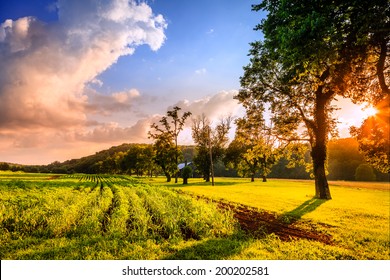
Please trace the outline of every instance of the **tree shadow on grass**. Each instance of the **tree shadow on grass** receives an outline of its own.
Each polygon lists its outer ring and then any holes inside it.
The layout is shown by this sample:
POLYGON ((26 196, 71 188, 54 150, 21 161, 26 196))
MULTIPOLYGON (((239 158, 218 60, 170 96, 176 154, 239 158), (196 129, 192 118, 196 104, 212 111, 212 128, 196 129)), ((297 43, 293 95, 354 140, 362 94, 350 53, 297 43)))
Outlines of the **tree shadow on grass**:
POLYGON ((314 211, 320 206, 328 200, 322 199, 313 198, 311 199, 306 201, 294 209, 290 211, 283 213, 279 220, 281 220, 286 223, 293 223, 301 219, 303 215, 307 214, 314 211))

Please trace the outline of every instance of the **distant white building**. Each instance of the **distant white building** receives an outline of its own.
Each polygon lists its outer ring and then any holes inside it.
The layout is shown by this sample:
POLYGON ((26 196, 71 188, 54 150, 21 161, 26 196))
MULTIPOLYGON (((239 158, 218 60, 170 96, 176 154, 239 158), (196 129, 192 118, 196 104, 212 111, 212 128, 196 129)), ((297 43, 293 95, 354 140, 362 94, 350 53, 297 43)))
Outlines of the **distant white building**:
POLYGON ((187 166, 187 165, 192 167, 193 166, 192 162, 188 162, 186 163, 182 163, 178 164, 178 169, 181 170, 186 166, 187 166))

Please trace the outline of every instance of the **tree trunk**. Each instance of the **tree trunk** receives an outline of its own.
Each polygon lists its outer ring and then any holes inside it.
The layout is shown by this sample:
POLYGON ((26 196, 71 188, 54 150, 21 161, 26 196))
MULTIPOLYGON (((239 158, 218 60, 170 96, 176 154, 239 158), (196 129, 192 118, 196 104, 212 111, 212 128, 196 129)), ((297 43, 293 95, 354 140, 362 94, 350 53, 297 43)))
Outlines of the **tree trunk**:
POLYGON ((262 175, 262 182, 267 182, 267 179, 265 175, 262 175))
POLYGON ((254 182, 255 180, 255 174, 252 174, 251 177, 251 182, 254 182))
POLYGON ((315 194, 316 198, 323 199, 331 199, 330 191, 326 176, 325 169, 325 165, 327 157, 327 142, 328 126, 329 126, 327 118, 326 105, 329 100, 327 96, 321 93, 321 89, 318 89, 316 97, 315 119, 316 125, 316 129, 313 131, 315 135, 315 141, 312 145, 312 149, 311 156, 312 156, 315 181, 315 194))
POLYGON ((325 199, 331 199, 331 196, 329 186, 327 180, 325 171, 326 153, 326 146, 315 146, 317 147, 313 147, 312 153, 313 161, 313 165, 315 180, 315 194, 316 198, 325 199))
POLYGON ((167 179, 167 182, 171 182, 171 176, 168 172, 164 172, 167 179))
POLYGON ((188 178, 184 177, 183 180, 183 184, 188 184, 188 178))

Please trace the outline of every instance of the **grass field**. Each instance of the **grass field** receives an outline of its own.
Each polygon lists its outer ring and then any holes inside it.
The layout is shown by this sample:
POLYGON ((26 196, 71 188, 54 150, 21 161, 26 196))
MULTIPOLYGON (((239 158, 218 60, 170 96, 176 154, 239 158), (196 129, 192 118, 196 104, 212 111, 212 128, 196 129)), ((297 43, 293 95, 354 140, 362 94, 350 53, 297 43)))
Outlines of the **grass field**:
POLYGON ((190 185, 165 183, 163 178, 132 178, 127 176, 81 175, 58 176, 50 174, 35 174, 0 172, 0 259, 390 259, 389 252, 390 242, 389 232, 390 192, 388 183, 330 182, 333 199, 328 201, 313 199, 314 187, 312 181, 270 180, 266 183, 258 182, 250 183, 247 179, 231 178, 217 178, 214 188, 198 179, 190 179, 190 185))

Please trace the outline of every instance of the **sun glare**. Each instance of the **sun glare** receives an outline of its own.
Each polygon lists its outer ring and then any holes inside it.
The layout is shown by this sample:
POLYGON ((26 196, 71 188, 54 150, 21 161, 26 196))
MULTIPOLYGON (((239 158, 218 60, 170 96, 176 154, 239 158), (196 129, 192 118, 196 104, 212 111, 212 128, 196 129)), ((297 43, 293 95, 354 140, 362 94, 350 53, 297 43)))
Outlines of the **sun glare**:
POLYGON ((364 116, 364 118, 367 118, 375 115, 379 112, 378 111, 376 108, 372 107, 363 107, 362 110, 362 112, 364 116))

